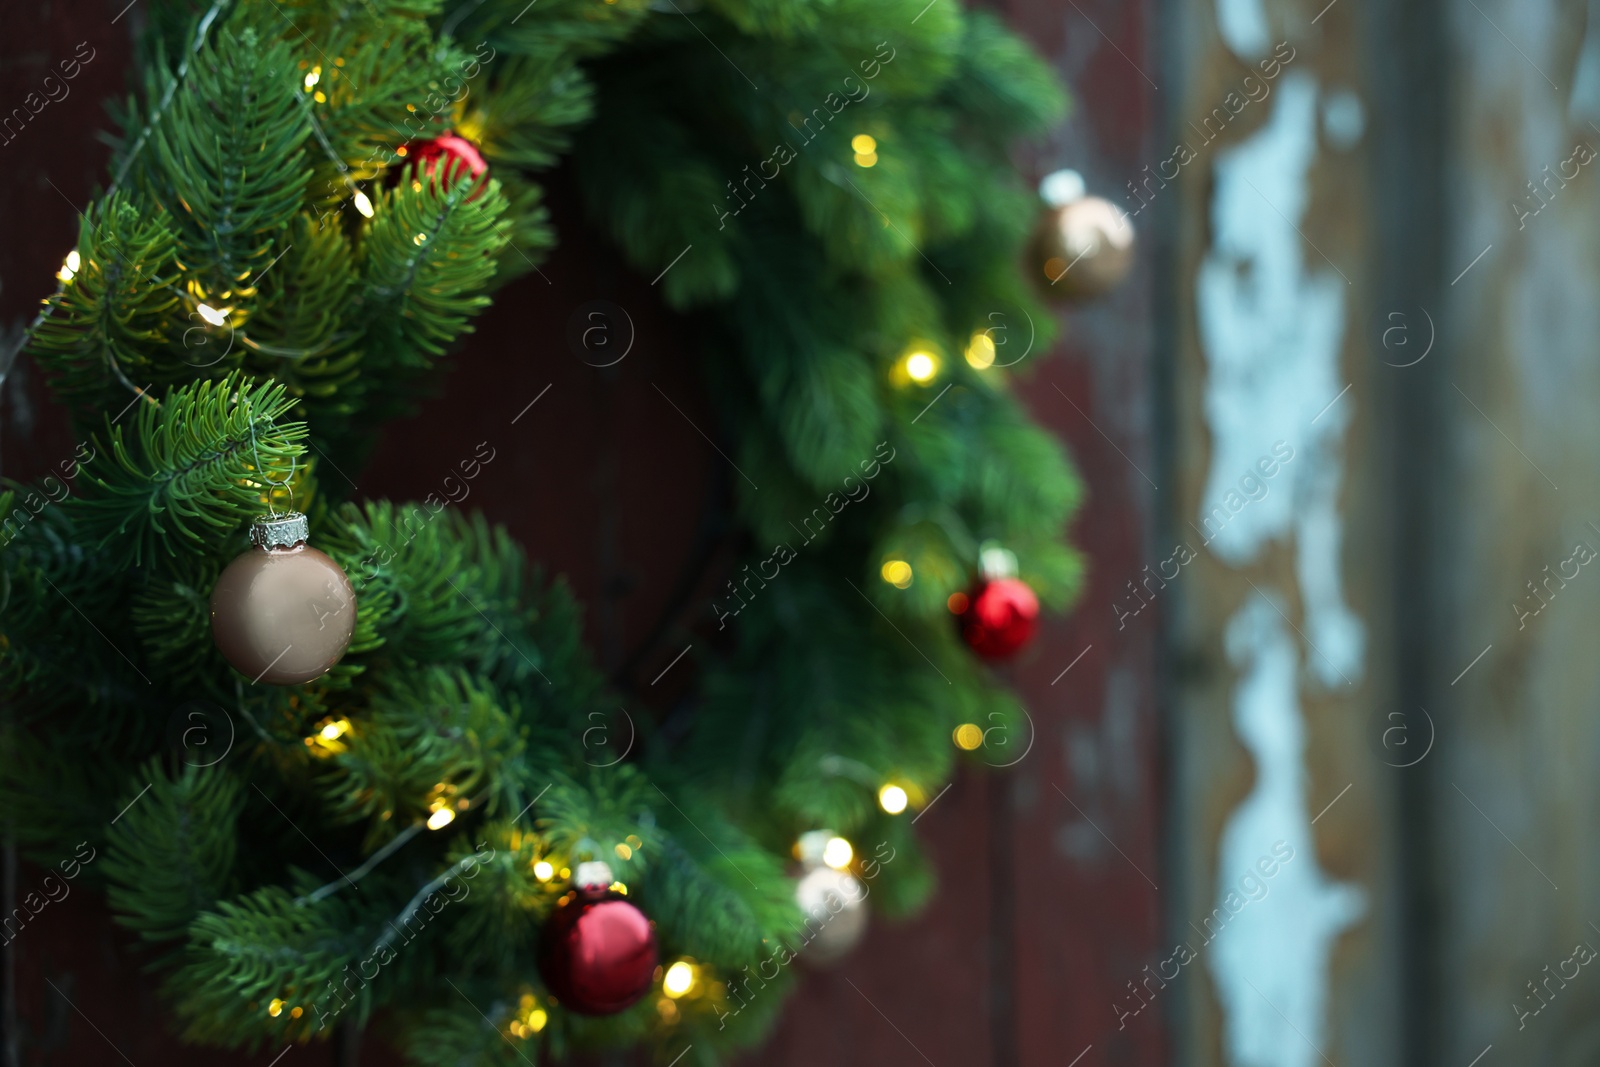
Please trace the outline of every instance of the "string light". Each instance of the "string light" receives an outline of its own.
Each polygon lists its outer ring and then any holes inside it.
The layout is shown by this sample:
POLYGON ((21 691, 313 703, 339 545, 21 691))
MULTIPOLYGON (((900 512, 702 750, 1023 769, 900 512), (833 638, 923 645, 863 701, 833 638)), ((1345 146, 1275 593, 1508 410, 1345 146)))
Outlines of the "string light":
POLYGON ((454 810, 448 807, 440 807, 431 814, 427 821, 427 825, 430 830, 438 830, 450 824, 456 818, 454 810))
POLYGON ((966 611, 970 603, 968 595, 964 592, 958 591, 951 594, 947 599, 947 608, 952 614, 961 615, 966 611))
POLYGON ((536 879, 541 883, 550 881, 555 872, 553 865, 543 859, 535 863, 533 867, 533 872, 536 879))
POLYGON ((989 368, 994 364, 996 357, 996 346, 990 334, 985 331, 980 331, 973 334, 970 342, 965 351, 965 357, 967 361, 973 368, 981 370, 989 368))
POLYGON ((81 257, 75 248, 67 254, 64 265, 57 274, 58 279, 64 282, 72 281, 81 264, 81 257))
POLYGON ((877 142, 870 134, 858 134, 851 139, 851 146, 854 153, 856 164, 864 168, 870 168, 879 160, 876 152, 877 142))
POLYGON ((304 79, 304 87, 306 91, 310 91, 320 80, 320 65, 307 73, 304 79))
POLYGON ((668 969, 663 980, 663 989, 666 995, 675 999, 682 997, 692 989, 696 978, 695 968, 688 961, 680 960, 673 963, 668 969))
POLYGON ((895 815, 905 812, 908 802, 908 795, 902 787, 891 783, 885 785, 879 790, 878 799, 880 807, 888 814, 895 815))
POLYGON ((908 376, 914 381, 920 384, 925 384, 934 378, 938 370, 938 360, 931 352, 919 350, 907 355, 905 362, 905 369, 908 376))
POLYGON ((909 587, 913 579, 913 572, 910 564, 903 560, 893 559, 883 563, 880 573, 884 581, 901 589, 909 587))
POLYGON ((221 326, 226 323, 228 314, 232 311, 232 308, 216 309, 202 302, 197 308, 198 314, 208 323, 214 326, 221 326))
POLYGON ((506 1028, 513 1036, 524 1039, 542 1030, 548 1022, 548 1014, 531 994, 523 994, 519 1002, 518 1008, 519 1016, 513 1018, 506 1028))
POLYGON ((618 843, 614 849, 616 855, 621 859, 625 861, 630 860, 632 855, 633 850, 626 843, 618 843))
POLYGON ((371 201, 363 191, 358 189, 353 193, 352 201, 357 210, 365 217, 371 219, 374 215, 374 209, 371 201))
POLYGON ((974 751, 983 744, 983 730, 974 723, 966 723, 957 727, 953 734, 953 740, 957 747, 965 751, 974 751))
POLYGON ((285 1003, 282 999, 275 998, 270 1003, 268 1009, 269 1016, 274 1017, 278 1017, 284 1009, 285 1003))
POLYGON ((324 758, 348 751, 348 736, 353 726, 348 719, 327 719, 316 727, 313 734, 304 738, 305 745, 310 749, 313 756, 324 758))
POLYGON ((843 869, 849 866, 853 858, 853 848, 847 840, 841 837, 836 836, 829 839, 824 847, 822 857, 825 864, 835 869, 843 869))

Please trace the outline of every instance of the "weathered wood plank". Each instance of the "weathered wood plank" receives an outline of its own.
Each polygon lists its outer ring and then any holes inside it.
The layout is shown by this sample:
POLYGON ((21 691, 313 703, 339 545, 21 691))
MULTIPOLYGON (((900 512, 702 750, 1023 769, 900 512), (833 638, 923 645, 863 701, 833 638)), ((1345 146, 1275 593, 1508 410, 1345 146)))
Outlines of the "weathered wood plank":
POLYGON ((1483 1063, 1591 1064, 1600 1053, 1600 979, 1572 958, 1575 944, 1600 947, 1600 858, 1592 825, 1600 794, 1594 772, 1600 748, 1600 683, 1591 646, 1600 618, 1600 584, 1584 561, 1600 548, 1600 499, 1593 474, 1600 457, 1600 428, 1592 410, 1600 390, 1600 363, 1595 357, 1600 279, 1600 177, 1595 174, 1600 142, 1600 26, 1585 23, 1585 3, 1560 0, 1480 0, 1447 6, 1446 28, 1458 90, 1450 101, 1450 215, 1446 251, 1446 363, 1434 368, 1430 381, 1440 396, 1439 510, 1432 517, 1439 544, 1431 578, 1442 653, 1428 681, 1440 726, 1438 761, 1431 769, 1438 840, 1433 886, 1439 893, 1440 1062, 1467 1061, 1493 1046, 1483 1063))
POLYGON ((1368 183, 1368 124, 1380 114, 1366 81, 1359 5, 1221 0, 1174 11, 1173 153, 1162 157, 1161 173, 1178 175, 1155 195, 1175 219, 1172 410, 1173 542, 1184 545, 1169 601, 1175 674, 1172 710, 1174 899, 1168 901, 1173 939, 1184 943, 1162 973, 1177 967, 1183 1039, 1176 1063, 1301 1067, 1324 1061, 1384 1066, 1401 1062, 1395 858, 1396 793, 1378 741, 1394 681, 1386 543, 1391 533, 1376 407, 1382 368, 1373 358, 1373 191, 1368 183))

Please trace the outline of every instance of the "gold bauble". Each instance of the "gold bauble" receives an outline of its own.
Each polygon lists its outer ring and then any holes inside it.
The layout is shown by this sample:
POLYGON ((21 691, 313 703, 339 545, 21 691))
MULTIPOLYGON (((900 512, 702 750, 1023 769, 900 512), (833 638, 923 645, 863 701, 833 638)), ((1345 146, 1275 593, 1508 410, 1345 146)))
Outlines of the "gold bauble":
POLYGON ((1042 273, 1041 282, 1047 295, 1068 300, 1086 300, 1101 296, 1117 286, 1130 273, 1134 260, 1134 231, 1126 215, 1110 202, 1099 197, 1085 196, 1059 206, 1047 208, 1042 217, 1036 245, 1037 262, 1042 273))
POLYGON ((235 559, 221 574, 210 598, 213 639, 226 660, 254 683, 297 685, 320 677, 339 661, 349 644, 357 612, 354 591, 342 568, 327 555, 305 543, 305 516, 290 514, 256 522, 251 537, 257 547, 235 559))

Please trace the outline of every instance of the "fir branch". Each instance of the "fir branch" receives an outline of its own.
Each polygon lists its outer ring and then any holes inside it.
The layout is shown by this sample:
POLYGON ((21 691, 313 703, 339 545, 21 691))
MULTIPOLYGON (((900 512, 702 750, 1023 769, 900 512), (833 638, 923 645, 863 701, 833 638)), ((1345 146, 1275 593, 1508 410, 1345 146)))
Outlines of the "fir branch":
POLYGON ((382 194, 375 217, 369 222, 362 245, 369 358, 379 372, 387 368, 411 371, 426 369, 468 326, 469 319, 490 302, 481 292, 494 273, 495 257, 505 245, 509 224, 501 220, 506 205, 496 180, 482 187, 463 179, 446 188, 442 167, 424 181, 420 177, 382 194))
POLYGON ((311 173, 302 148, 311 131, 299 105, 293 60, 285 43, 264 39, 248 26, 236 36, 227 30, 201 48, 200 61, 182 83, 171 108, 156 125, 149 152, 138 171, 140 185, 152 198, 164 204, 182 228, 187 262, 204 287, 203 297, 225 304, 270 260, 272 240, 299 211, 311 173))
MULTIPOLYGON (((112 182, 103 199, 108 201, 117 194, 128 171, 143 150, 152 131, 169 106, 178 86, 186 76, 191 57, 199 52, 205 43, 209 28, 232 0, 217 0, 199 20, 194 33, 191 50, 180 62, 176 75, 168 77, 160 100, 126 152, 122 155, 112 182)), ((26 349, 67 290, 69 278, 58 278, 57 288, 27 327, 14 347, 19 352, 26 349)), ((0 369, 8 364, 8 360, 0 360, 0 369)))
POLYGON ((130 147, 121 156, 107 197, 111 196, 121 187, 130 169, 138 160, 151 135, 163 119, 173 100, 178 88, 187 78, 190 63, 205 47, 210 29, 232 0, 216 0, 197 21, 192 37, 191 47, 181 60, 175 74, 165 78, 161 98, 151 111, 147 121, 134 138, 130 147))
MULTIPOLYGON (((269 1041, 306 1040, 318 1034, 324 1014, 331 1014, 328 998, 342 969, 355 960, 359 948, 348 911, 329 900, 312 907, 297 907, 285 889, 272 885, 220 904, 193 920, 182 964, 167 984, 188 1038, 238 1048, 255 1048, 269 1041)), ((362 988, 359 997, 370 1004, 370 989, 362 988)))
POLYGON ((220 768, 189 765, 170 773, 153 760, 141 770, 148 788, 129 803, 109 832, 104 870, 109 882, 107 897, 121 924, 138 932, 146 940, 165 941, 180 937, 197 914, 213 905, 231 878, 238 837, 237 819, 244 806, 243 782, 220 768))
POLYGON ((218 550, 241 525, 264 510, 275 488, 290 482, 303 451, 304 424, 277 421, 295 405, 281 386, 270 382, 252 385, 237 375, 217 382, 204 382, 167 394, 160 408, 143 408, 127 434, 122 426, 112 427, 108 445, 96 444, 107 452, 109 461, 87 475, 85 493, 67 503, 85 536, 100 543, 112 561, 135 562, 175 557, 185 551, 218 550))
POLYGON ((71 407, 80 424, 90 424, 102 410, 108 415, 131 399, 143 397, 145 388, 191 376, 192 370, 179 371, 160 357, 173 311, 179 303, 169 289, 179 275, 176 232, 164 210, 142 211, 127 195, 115 194, 98 203, 81 222, 77 249, 77 270, 65 281, 32 340, 32 351, 55 389, 71 407), (140 376, 142 387, 128 378, 130 373, 140 376))

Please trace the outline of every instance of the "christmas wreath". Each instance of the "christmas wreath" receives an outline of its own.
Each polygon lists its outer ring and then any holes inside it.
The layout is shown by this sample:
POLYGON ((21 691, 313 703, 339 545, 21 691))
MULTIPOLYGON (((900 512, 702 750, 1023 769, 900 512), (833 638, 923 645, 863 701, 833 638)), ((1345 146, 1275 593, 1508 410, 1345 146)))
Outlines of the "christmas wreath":
MULTIPOLYGON (((800 964, 848 949, 867 914, 906 912, 931 892, 905 814, 937 794, 960 752, 1021 729, 1017 704, 988 664, 1026 642, 1040 608, 1069 602, 1081 564, 1060 538, 1081 491, 1056 441, 1026 419, 1010 392, 1028 319, 1041 349, 1050 323, 1019 263, 1040 206, 1006 161, 1010 143, 1056 116, 1060 95, 1044 66, 990 16, 941 0, 381 0, 220 0, 204 10, 172 1, 146 8, 138 91, 122 108, 109 189, 95 199, 26 343, 83 442, 48 478, 0 494, 0 676, 5 800, 18 841, 52 867, 68 848, 122 923, 149 943, 180 1033, 195 1041, 248 1048, 321 1038, 378 1014, 417 1063, 504 1062, 640 1042, 705 1063, 762 1035, 800 964), (378 423, 410 410, 494 290, 531 270, 555 239, 536 176, 566 156, 589 218, 677 312, 694 316, 721 449, 736 469, 744 565, 706 611, 692 727, 641 732, 626 760, 597 761, 585 735, 616 703, 581 647, 578 606, 498 529, 432 495, 420 504, 349 501, 327 471, 359 469, 378 423)), ((459 465, 465 481, 495 459, 488 446, 459 465)))

